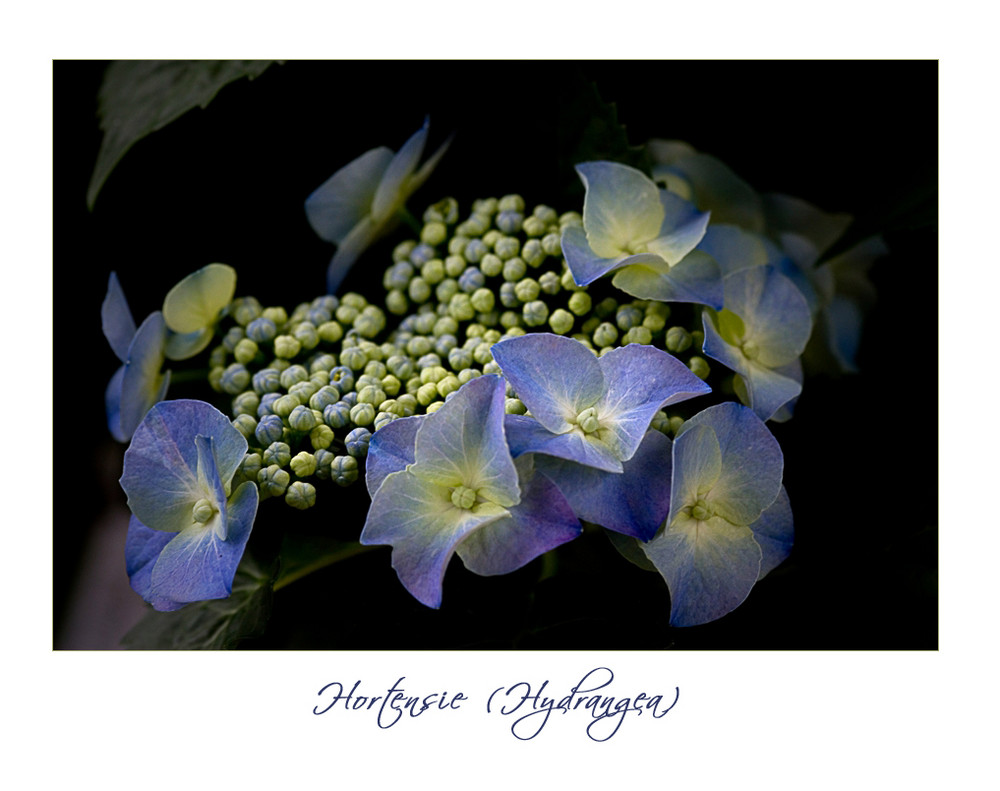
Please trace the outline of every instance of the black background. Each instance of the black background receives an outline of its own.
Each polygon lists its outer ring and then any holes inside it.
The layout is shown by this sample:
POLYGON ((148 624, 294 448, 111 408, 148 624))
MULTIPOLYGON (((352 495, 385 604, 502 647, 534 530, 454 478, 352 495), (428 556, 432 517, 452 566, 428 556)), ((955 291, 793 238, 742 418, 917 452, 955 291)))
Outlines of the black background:
MULTIPOLYGON (((759 191, 783 191, 856 217, 854 238, 883 229, 892 252, 872 272, 880 297, 866 324, 857 377, 809 379, 791 423, 772 427, 785 453, 785 483, 796 516, 796 547, 787 562, 757 585, 744 605, 716 623, 683 630, 667 627, 668 594, 660 577, 631 567, 597 534, 558 549, 559 573, 537 584, 541 560, 503 578, 482 578, 450 565, 440 612, 422 607, 398 584, 385 547, 304 579, 275 594, 273 618, 264 636, 244 643, 245 648, 414 649, 426 648, 927 649, 937 648, 937 236, 934 224, 937 176, 937 64, 933 62, 288 62, 226 87, 205 110, 195 110, 134 146, 111 175, 90 212, 84 200, 100 142, 96 103, 104 62, 54 63, 54 362, 55 368, 54 637, 57 648, 90 647, 71 623, 93 592, 80 569, 95 524, 125 506, 116 482, 124 449, 108 437, 103 408, 104 385, 119 364, 101 334, 100 309, 110 271, 117 271, 137 322, 161 306, 164 293, 181 277, 213 260, 232 264, 239 273, 237 292, 290 307, 322 293, 331 247, 312 234, 301 206, 306 196, 341 165, 377 144, 396 149, 430 115, 430 151, 454 131, 454 143, 430 180, 409 203, 415 214, 444 195, 454 195, 466 210, 474 198, 520 191, 527 201, 569 209, 576 176, 558 168, 560 101, 584 78, 594 80, 603 99, 614 102, 633 145, 652 137, 679 138, 719 157, 759 191), (74 396, 72 433, 65 428, 67 382, 74 396), (931 211, 899 215, 921 195, 931 211)), ((267 548, 267 527, 299 518, 313 530, 357 536, 368 500, 360 483, 302 516, 278 502, 264 502, 250 544, 267 548)), ((364 255, 344 285, 376 296, 390 248, 388 241, 364 255)), ((123 617, 109 608, 100 618, 123 617)))

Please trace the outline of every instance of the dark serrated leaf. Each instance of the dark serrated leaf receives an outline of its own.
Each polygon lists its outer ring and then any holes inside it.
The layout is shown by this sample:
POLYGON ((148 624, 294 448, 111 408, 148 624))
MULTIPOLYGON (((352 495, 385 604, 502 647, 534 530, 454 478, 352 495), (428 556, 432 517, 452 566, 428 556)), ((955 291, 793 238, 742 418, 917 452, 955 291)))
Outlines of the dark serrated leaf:
POLYGON ((87 192, 87 206, 92 209, 97 195, 108 176, 127 151, 138 141, 196 107, 205 107, 225 85, 243 77, 254 78, 262 73, 273 61, 115 61, 107 68, 98 98, 98 113, 104 134, 93 174, 87 192))
POLYGON ((580 80, 574 83, 574 88, 560 96, 559 155, 560 169, 564 172, 572 172, 573 167, 580 162, 602 160, 617 162, 634 167, 649 175, 653 166, 644 145, 630 145, 624 125, 619 122, 616 104, 603 100, 592 81, 580 80))
POLYGON ((272 596, 272 578, 246 556, 235 576, 231 597, 194 603, 173 612, 151 612, 125 635, 121 642, 127 648, 141 650, 217 650, 234 648, 240 641, 262 634, 271 612, 272 596))
POLYGON ((357 541, 347 541, 335 539, 325 535, 301 535, 290 532, 285 534, 280 553, 280 569, 274 586, 277 590, 313 572, 354 556, 369 551, 372 547, 362 545, 357 541))

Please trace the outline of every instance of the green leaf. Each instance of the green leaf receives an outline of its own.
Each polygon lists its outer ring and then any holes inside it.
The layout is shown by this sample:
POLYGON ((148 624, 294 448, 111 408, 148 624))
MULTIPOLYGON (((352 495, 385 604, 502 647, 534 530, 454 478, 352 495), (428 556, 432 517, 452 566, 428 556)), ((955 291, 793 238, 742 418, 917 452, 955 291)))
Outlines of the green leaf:
POLYGON ((107 69, 98 97, 98 113, 104 134, 87 193, 87 207, 92 209, 98 193, 109 174, 133 144, 198 106, 205 108, 224 85, 244 77, 252 79, 262 73, 273 61, 114 61, 107 69))
POLYGON ((130 649, 147 650, 217 650, 234 648, 240 641, 262 634, 271 612, 272 596, 272 577, 245 555, 244 560, 234 578, 232 594, 229 598, 192 603, 174 612, 151 612, 124 636, 121 643, 130 649))
POLYGON ((290 532, 284 536, 280 552, 280 570, 273 587, 276 591, 311 573, 336 563, 377 548, 373 546, 363 546, 357 541, 346 541, 335 539, 325 535, 302 535, 290 532))
POLYGON ((559 103, 560 120, 559 131, 559 165, 562 172, 573 172, 573 166, 581 162, 602 160, 617 162, 635 167, 647 175, 651 175, 652 163, 644 145, 634 146, 629 144, 625 126, 619 123, 616 104, 603 101, 594 82, 580 80, 568 93, 561 96, 559 103))

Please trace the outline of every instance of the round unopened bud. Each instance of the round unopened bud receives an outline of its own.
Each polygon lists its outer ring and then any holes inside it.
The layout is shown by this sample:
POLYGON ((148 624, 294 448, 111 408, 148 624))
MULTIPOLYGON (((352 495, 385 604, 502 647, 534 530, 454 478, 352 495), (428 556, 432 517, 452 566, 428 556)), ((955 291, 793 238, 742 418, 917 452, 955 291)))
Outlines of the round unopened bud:
POLYGON ((232 409, 234 416, 245 414, 255 416, 261 400, 255 391, 246 391, 236 396, 232 402, 232 409))
POLYGON ((289 486, 285 495, 285 502, 292 507, 301 510, 305 510, 315 505, 316 499, 316 488, 311 484, 304 481, 295 481, 289 486))
POLYGON ((453 489, 451 496, 452 504, 459 509, 468 510, 472 509, 476 503, 478 498, 478 491, 473 489, 460 485, 453 489))
POLYGON ((257 343, 264 343, 272 341, 277 336, 277 327, 274 321, 268 318, 262 316, 255 319, 248 324, 246 328, 246 334, 247 338, 257 343))
POLYGON ((240 414, 232 421, 232 425, 247 439, 253 437, 257 424, 257 420, 252 416, 248 414, 240 414))
POLYGON ((680 326, 673 326, 667 330, 665 338, 665 346, 668 351, 675 353, 679 353, 687 350, 692 345, 692 338, 686 329, 680 326))
POLYGON ((238 324, 245 326, 260 316, 262 311, 262 307, 256 298, 250 296, 234 299, 230 306, 230 314, 238 324))
POLYGON ((351 407, 350 414, 350 420, 357 426, 367 426, 372 424, 376 415, 376 410, 374 405, 370 403, 358 403, 351 407))
POLYGON ((280 467, 286 466, 290 461, 291 457, 290 448, 288 444, 284 442, 272 442, 268 447, 264 449, 262 456, 263 464, 268 465, 276 465, 280 467))
POLYGON ((338 429, 347 426, 350 421, 350 413, 351 405, 344 401, 340 401, 334 404, 328 405, 323 411, 323 417, 326 424, 333 429, 338 429))
POLYGON ((521 248, 520 242, 516 237, 504 236, 500 236, 496 241, 493 247, 494 253, 503 261, 508 262, 516 258, 520 261, 522 265, 526 265, 525 261, 517 256, 521 248))
POLYGON ((251 481, 256 481, 258 473, 262 465, 261 455, 258 453, 247 453, 241 462, 238 470, 239 474, 245 479, 251 481))
POLYGON ((537 298, 540 291, 540 287, 537 281, 530 277, 526 277, 515 283, 515 294, 521 302, 529 302, 537 298))
POLYGON ((383 286, 387 291, 395 289, 405 289, 415 273, 415 268, 409 261, 401 260, 388 267, 383 276, 383 286))
POLYGON ((324 423, 317 426, 310 431, 309 436, 312 447, 316 450, 326 449, 332 444, 335 436, 333 431, 329 426, 324 423))
POLYGON ((337 343, 343 338, 343 328, 341 324, 334 320, 320 324, 317 328, 317 332, 321 340, 327 343, 337 343))
POLYGON ((597 431, 600 426, 596 408, 591 407, 582 411, 577 417, 576 421, 583 431, 587 433, 593 433, 597 431))
POLYGON ((386 309, 392 314, 398 316, 405 315, 409 308, 409 302, 406 295, 402 290, 396 289, 392 289, 387 293, 385 301, 386 309))
POLYGON ((574 291, 570 297, 568 303, 569 310, 576 316, 583 316, 589 313, 592 307, 592 300, 589 294, 585 291, 574 291))
POLYGON ((512 397, 505 398, 505 414, 523 415, 527 412, 527 408, 518 398, 512 397))
POLYGON ((651 343, 652 339, 652 333, 646 327, 639 325, 630 328, 625 334, 622 340, 622 345, 633 343, 646 345, 651 343))
POLYGON ((593 332, 593 342, 598 348, 611 346, 616 343, 618 336, 618 330, 614 325, 608 322, 601 322, 593 332))
POLYGON ((546 271, 539 275, 538 281, 541 291, 549 295, 556 295, 562 288, 560 277, 553 271, 546 271))
POLYGON ((477 289, 481 289, 485 285, 486 279, 485 275, 478 267, 470 266, 463 269, 458 277, 458 284, 460 289, 469 294, 473 294, 477 289))
POLYGON ((453 278, 446 278, 437 285, 434 291, 435 297, 439 303, 446 304, 450 301, 452 297, 460 291, 457 281, 453 278))
POLYGON ((521 212, 513 210, 502 210, 496 216, 494 221, 498 229, 505 234, 514 234, 520 231, 523 225, 524 217, 521 212))
POLYGON ((524 219, 522 224, 522 228, 525 234, 530 237, 539 237, 546 233, 549 225, 537 217, 531 216, 524 219))
POLYGON ((347 486, 356 481, 358 477, 358 463, 356 457, 349 455, 340 455, 333 458, 329 466, 329 474, 331 479, 339 486, 347 486))
POLYGON ((258 442, 262 447, 266 447, 282 439, 285 426, 283 420, 278 416, 271 413, 260 418, 255 429, 255 436, 258 442))
POLYGON ((287 395, 281 396, 272 403, 271 409, 274 414, 282 418, 288 418, 292 411, 301 405, 300 399, 296 395, 286 394, 287 395))
MULTIPOLYGON (((490 252, 490 248, 479 238, 472 238, 466 245, 462 253, 463 258, 470 263, 480 263, 483 258, 490 252)), ((481 235, 482 231, 480 231, 476 236, 481 235)))
POLYGON ((542 237, 541 242, 542 248, 545 253, 550 256, 557 256, 561 255, 561 233, 551 232, 542 237))
POLYGON ((293 473, 300 478, 308 477, 314 473, 316 469, 316 460, 313 454, 303 451, 295 455, 290 461, 290 466, 293 473))
POLYGON ((314 411, 310 407, 303 405, 296 406, 288 417, 288 421, 289 427, 298 432, 307 433, 317 426, 317 422, 314 411))
POLYGON ((421 231, 420 238, 423 243, 435 246, 444 242, 447 237, 447 226, 442 222, 432 221, 425 224, 421 231))
POLYGON ((357 346, 345 348, 341 351, 340 358, 342 365, 347 367, 354 371, 362 371, 369 361, 369 357, 363 349, 357 346))
POLYGON ((525 202, 522 196, 516 193, 513 193, 502 196, 497 203, 497 211, 511 210, 524 213, 525 207, 525 202))
POLYGON ((376 415, 373 425, 373 429, 377 431, 397 418, 396 414, 389 412, 380 411, 376 415))
POLYGON ((490 252, 482 256, 479 262, 479 268, 482 273, 489 277, 494 277, 501 274, 503 270, 504 263, 502 259, 494 253, 490 252))
POLYGON ((574 317, 569 311, 559 308, 552 313, 549 319, 549 324, 553 332, 560 335, 568 334, 572 330, 574 322, 574 317))
POLYGON ((345 439, 345 443, 348 453, 356 458, 360 458, 367 455, 371 434, 370 430, 360 427, 351 431, 345 439))
POLYGON ((207 523, 214 515, 217 511, 211 501, 203 498, 198 500, 193 507, 192 516, 195 522, 203 524, 207 523))
POLYGON ((703 380, 707 379, 710 373, 710 368, 708 362, 700 356, 694 355, 689 359, 688 364, 689 369, 697 376, 703 380))
POLYGON ((524 305, 522 309, 522 316, 525 324, 530 327, 540 326, 546 322, 549 314, 548 306, 543 302, 539 300, 535 300, 524 305))
POLYGON ((287 471, 282 469, 277 465, 269 465, 258 472, 257 478, 258 486, 262 495, 273 496, 279 496, 284 493, 291 479, 290 475, 287 471))
POLYGON ((292 359, 298 354, 302 347, 301 342, 296 338, 290 335, 279 335, 274 340, 274 352, 276 357, 284 359, 292 359))
POLYGON ((468 321, 474 318, 476 311, 471 302, 469 295, 464 293, 456 293, 449 302, 448 307, 449 315, 459 321, 468 321))
POLYGON ((401 262, 407 259, 418 243, 414 240, 407 240, 398 244, 393 250, 392 256, 394 262, 401 262))

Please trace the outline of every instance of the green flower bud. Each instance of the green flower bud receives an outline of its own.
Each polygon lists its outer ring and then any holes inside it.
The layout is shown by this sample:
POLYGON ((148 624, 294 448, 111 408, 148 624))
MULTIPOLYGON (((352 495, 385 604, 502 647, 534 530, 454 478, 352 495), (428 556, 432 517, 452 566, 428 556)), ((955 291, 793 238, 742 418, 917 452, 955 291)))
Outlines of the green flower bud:
POLYGON ((320 339, 327 343, 338 343, 344 335, 342 326, 339 322, 331 320, 332 321, 325 322, 318 326, 317 331, 320 339))
POLYGON ((394 315, 400 316, 406 314, 409 309, 409 302, 406 295, 402 290, 396 289, 392 289, 387 293, 385 301, 387 310, 394 315))
POLYGON ((290 461, 290 466, 293 472, 297 477, 302 478, 311 476, 316 471, 316 460, 313 454, 303 451, 295 455, 290 461))
POLYGON ((261 455, 258 453, 247 453, 242 460, 238 469, 238 474, 242 476, 245 480, 253 481, 257 481, 257 476, 262 465, 261 455))
POLYGON ((521 400, 512 396, 505 399, 505 414, 524 415, 527 411, 527 409, 521 400))
POLYGON ((483 366, 482 373, 485 374, 502 374, 502 371, 499 365, 494 361, 492 361, 483 366))
POLYGON ((358 476, 358 463, 356 458, 347 454, 346 456, 335 456, 332 461, 329 468, 329 473, 332 480, 338 485, 343 487, 349 485, 357 480, 358 476))
POLYGON ((361 348, 356 346, 346 348, 341 351, 340 358, 341 364, 349 368, 353 371, 362 371, 367 364, 369 360, 368 354, 361 348))
POLYGON ((260 491, 263 496, 281 496, 285 491, 291 479, 290 474, 275 464, 273 464, 259 470, 257 480, 260 491))
MULTIPOLYGON (((421 277, 428 286, 433 286, 441 282, 446 277, 444 261, 435 258, 424 264, 421 268, 421 277)), ((428 290, 428 298, 429 296, 429 288, 428 290)))
POLYGON ((593 343, 598 347, 612 346, 616 343, 618 336, 618 330, 614 325, 608 322, 603 322, 593 331, 593 343))
POLYGON ((292 359, 298 354, 302 347, 301 342, 296 338, 290 335, 278 335, 274 341, 274 352, 276 357, 284 359, 292 359))
POLYGON ((197 501, 193 508, 192 516, 195 521, 203 524, 208 522, 216 512, 215 506, 208 500, 203 498, 197 501))
POLYGON ((287 394, 276 399, 271 406, 272 413, 282 418, 287 418, 295 408, 301 405, 301 400, 295 395, 287 394))
POLYGON ((493 249, 495 254, 502 260, 508 263, 516 258, 521 261, 522 265, 526 265, 524 260, 517 257, 521 247, 520 242, 516 237, 505 236, 501 236, 496 242, 493 249))
POLYGON ((518 194, 507 194, 500 198, 497 204, 497 211, 511 210, 524 213, 525 208, 525 202, 522 196, 518 194))
POLYGON ((669 424, 670 432, 675 437, 682 427, 684 423, 684 419, 679 416, 674 416, 669 419, 669 424))
POLYGON ((539 300, 526 303, 522 309, 522 316, 526 325, 530 327, 535 327, 540 326, 545 323, 548 318, 549 312, 548 306, 539 300))
POLYGON ((332 429, 337 429, 345 427, 350 421, 350 413, 351 405, 344 401, 340 401, 335 404, 327 406, 323 411, 324 422, 332 429))
POLYGON ((561 229, 575 226, 579 227, 583 225, 583 220, 581 215, 575 211, 564 212, 559 218, 558 221, 561 229))
POLYGON ((436 388, 439 395, 443 398, 447 397, 451 393, 456 391, 460 388, 462 383, 459 380, 454 374, 449 374, 436 383, 436 388))
POLYGON ((500 324, 507 330, 520 326, 522 322, 522 318, 520 313, 510 310, 506 310, 500 316, 500 324))
POLYGON ((622 345, 626 345, 630 343, 643 344, 649 344, 652 340, 652 334, 648 329, 641 325, 629 329, 625 334, 622 341, 622 345))
POLYGON ((293 337, 300 342, 302 348, 307 349, 314 349, 318 344, 320 339, 317 329, 311 322, 304 321, 296 325, 292 333, 293 337))
POLYGON ((490 248, 494 248, 498 240, 505 238, 504 234, 498 229, 493 229, 486 231, 483 235, 482 240, 485 245, 490 248))
POLYGON ((451 298, 448 304, 449 315, 459 321, 467 321, 474 318, 476 311, 471 302, 469 295, 464 293, 456 293, 451 298))
POLYGON ((259 407, 260 399, 256 392, 252 391, 246 391, 236 396, 232 402, 232 411, 234 416, 245 415, 255 416, 259 407))
POLYGON ((257 426, 257 419, 249 414, 240 414, 232 421, 232 425, 246 438, 249 439, 253 437, 257 426))
POLYGON ((394 397, 399 393, 402 388, 402 384, 400 379, 388 373, 380 382, 381 389, 385 392, 388 397, 394 397))
POLYGON ((450 301, 452 297, 460 291, 457 281, 453 278, 446 278, 438 284, 434 291, 435 297, 439 303, 446 304, 450 301))
POLYGON ((625 332, 633 327, 641 325, 645 313, 639 308, 633 305, 621 305, 616 312, 616 324, 621 331, 625 332))
POLYGON ((674 353, 684 352, 691 346, 692 340, 691 336, 684 327, 674 326, 667 331, 665 338, 665 345, 667 350, 674 353))
POLYGON ((368 305, 367 299, 362 295, 356 292, 348 292, 341 297, 341 304, 347 305, 356 309, 361 310, 368 305))
POLYGON ((407 260, 410 254, 416 246, 417 242, 414 240, 407 240, 396 245, 396 246, 393 250, 392 257, 394 262, 402 262, 407 260))
POLYGON ((300 510, 305 510, 315 505, 316 499, 316 489, 312 484, 302 481, 295 481, 289 486, 285 495, 285 502, 289 505, 300 510))
POLYGON ((503 306, 509 308, 514 308, 519 307, 521 303, 516 294, 516 282, 507 281, 501 284, 499 295, 500 301, 503 306))
POLYGON ((493 310, 495 303, 495 296, 493 292, 486 288, 479 288, 471 294, 470 302, 475 311, 482 313, 487 313, 493 310))
POLYGON ((458 372, 457 378, 462 385, 481 375, 481 372, 475 368, 467 367, 458 372))
POLYGON ((443 222, 433 221, 425 224, 421 231, 420 238, 423 243, 435 246, 444 242, 448 234, 446 225, 443 222))
POLYGON ((524 219, 522 225, 522 229, 527 236, 532 237, 539 237, 546 233, 548 226, 545 222, 534 216, 531 216, 524 219))
MULTIPOLYGON (((580 329, 582 334, 586 337, 586 342, 590 344, 590 338, 597 329, 602 323, 600 319, 594 315, 590 315, 583 323, 580 329)), ((618 330, 611 325, 615 330, 616 334, 618 330)))
POLYGON ((316 426, 309 432, 310 442, 314 450, 326 449, 332 444, 335 435, 332 429, 324 423, 316 426))
POLYGON ((224 368, 228 357, 228 351, 224 346, 220 345, 212 349, 209 358, 209 366, 212 368, 217 367, 224 368))
POLYGON ((569 309, 575 316, 583 316, 589 313, 592 308, 592 300, 589 294, 585 291, 575 291, 570 297, 568 304, 569 309))
POLYGON ((582 287, 578 286, 575 281, 571 272, 567 269, 561 274, 560 282, 563 288, 570 291, 580 290, 582 287))
POLYGON ((397 418, 395 414, 390 412, 380 411, 376 415, 373 425, 374 430, 377 431, 397 418))
POLYGON ((355 319, 360 313, 360 309, 348 304, 341 304, 335 312, 335 318, 342 324, 352 324, 355 319))
POLYGON ((263 464, 269 466, 274 465, 281 467, 288 465, 291 459, 290 446, 284 442, 273 442, 263 451, 262 458, 263 464))
POLYGON ((710 373, 710 367, 706 360, 700 356, 694 355, 689 359, 688 364, 689 369, 697 376, 703 380, 707 379, 710 373))
POLYGON ((479 268, 482 273, 489 277, 494 277, 501 274, 503 270, 504 262, 501 258, 494 253, 491 252, 484 255, 479 263, 479 268))
POLYGON ((442 407, 446 403, 442 400, 438 400, 428 404, 425 410, 426 414, 432 414, 442 407))
POLYGON ((317 426, 318 422, 313 411, 310 407, 303 405, 296 406, 288 417, 288 423, 289 427, 298 432, 307 433, 317 426))
POLYGON ((669 435, 670 433, 670 420, 667 414, 664 410, 659 410, 654 415, 649 428, 659 431, 664 434, 669 435))
POLYGON ((233 300, 230 306, 230 314, 238 324, 245 326, 261 315, 262 307, 256 298, 251 296, 247 297, 239 298, 233 300))
POLYGON ((272 341, 277 334, 277 327, 274 321, 261 315, 249 323, 246 328, 246 334, 247 338, 258 343, 266 343, 272 341))
POLYGON ((552 313, 549 319, 549 324, 553 332, 560 335, 568 334, 572 330, 574 322, 574 317, 569 311, 559 308, 552 313))
POLYGON ((396 400, 398 405, 402 408, 403 411, 401 415, 403 417, 413 416, 416 412, 417 408, 419 405, 415 395, 408 393, 400 395, 396 400))
POLYGON ((508 328, 503 337, 513 337, 522 336, 526 334, 526 330, 522 327, 518 326, 513 326, 508 328))
POLYGON ((379 387, 371 385, 368 385, 361 388, 358 392, 358 404, 364 403, 376 406, 387 398, 386 392, 379 387))
POLYGON ((280 373, 280 378, 281 386, 287 390, 297 383, 305 381, 309 379, 309 372, 303 365, 293 364, 280 373))
POLYGON ((384 328, 385 324, 384 317, 380 322, 379 318, 369 313, 363 312, 356 317, 352 326, 363 338, 374 338, 384 328))
POLYGON ((435 400, 438 396, 436 383, 432 382, 422 383, 417 391, 416 396, 417 400, 420 405, 425 407, 435 400))
POLYGON ((453 237, 449 240, 447 248, 450 255, 462 255, 466 247, 470 240, 466 237, 459 235, 453 237))
POLYGON ((538 278, 539 287, 543 293, 550 295, 556 295, 562 288, 560 277, 553 271, 545 271, 538 278))
POLYGON ((482 235, 489 226, 490 219, 477 214, 473 214, 467 219, 458 225, 455 230, 458 234, 469 237, 478 237, 482 235))
POLYGON ((701 349, 703 348, 704 338, 704 332, 701 330, 693 330, 691 333, 692 343, 696 348, 701 349))
POLYGON ((239 363, 234 363, 227 367, 223 372, 220 380, 220 384, 222 391, 231 395, 235 395, 244 391, 251 384, 251 376, 243 364, 239 363))
POLYGON ((288 317, 284 308, 280 306, 266 307, 262 312, 261 317, 268 319, 274 323, 279 328, 288 321, 288 317))
POLYGON ((234 350, 237 343, 245 336, 243 328, 237 326, 229 329, 225 336, 223 338, 222 344, 230 354, 234 350))
POLYGON ((515 283, 515 294, 520 302, 526 303, 530 302, 538 297, 540 290, 538 282, 531 277, 526 277, 515 283))
POLYGON ((451 255, 453 256, 447 256, 444 262, 444 270, 447 277, 457 279, 467 269, 468 265, 464 257, 451 255))
POLYGON ((541 240, 541 245, 544 252, 550 256, 561 256, 561 234, 553 232, 545 235, 541 240))
POLYGON ((357 426, 367 426, 372 424, 376 415, 375 405, 365 402, 359 402, 350 409, 350 420, 357 426))

